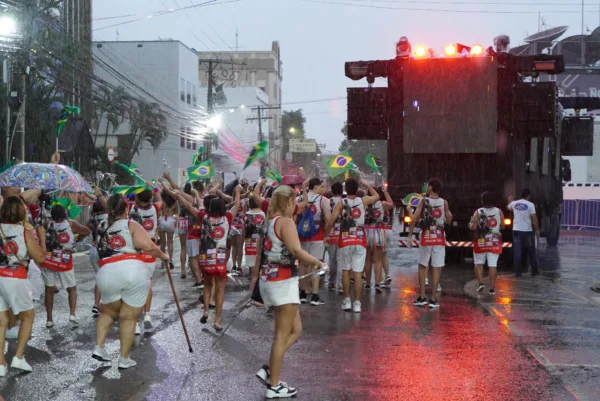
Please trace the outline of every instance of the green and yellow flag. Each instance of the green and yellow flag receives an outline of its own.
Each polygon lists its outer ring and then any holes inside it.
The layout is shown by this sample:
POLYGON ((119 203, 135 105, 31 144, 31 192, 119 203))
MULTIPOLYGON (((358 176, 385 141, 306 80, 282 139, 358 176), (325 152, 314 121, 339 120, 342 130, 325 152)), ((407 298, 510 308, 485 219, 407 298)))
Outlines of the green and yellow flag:
POLYGON ((82 211, 81 209, 68 198, 57 198, 52 201, 51 206, 60 205, 67 211, 68 215, 71 220, 75 219, 82 211))
POLYGON ((14 165, 14 160, 12 160, 10 161, 0 168, 0 173, 2 173, 10 168, 14 165))
POLYGON ((258 144, 254 145, 254 146, 245 164, 244 169, 245 169, 253 163, 268 156, 268 145, 269 145, 268 141, 263 141, 258 144))
POLYGON ((281 185, 282 179, 282 177, 276 170, 272 169, 268 169, 265 174, 267 178, 271 179, 271 180, 279 182, 281 185))
POLYGON ((380 158, 369 153, 366 157, 366 164, 376 172, 380 175, 382 174, 382 163, 380 158))
POLYGON ((146 183, 142 176, 140 171, 135 164, 131 164, 130 166, 127 166, 121 163, 117 163, 117 165, 126 171, 129 175, 137 180, 139 185, 145 185, 146 183))
POLYGON ((140 185, 136 186, 116 186, 112 187, 111 192, 114 194, 118 193, 119 194, 126 196, 133 194, 137 194, 149 188, 144 185, 140 185))
POLYGON ((75 106, 64 105, 61 111, 60 118, 59 116, 58 123, 57 136, 59 135, 67 121, 68 121, 69 116, 73 114, 80 114, 80 108, 79 108, 75 106))
POLYGON ((209 179, 214 176, 215 172, 213 168, 211 159, 201 163, 197 165, 187 168, 188 175, 188 179, 191 180, 209 179))
POLYGON ((197 151, 197 153, 193 155, 192 161, 192 165, 195 166, 200 164, 201 162, 202 164, 202 158, 204 151, 204 146, 200 146, 197 151))
POLYGON ((330 176, 333 178, 349 170, 356 168, 352 158, 348 151, 345 151, 340 153, 334 157, 326 160, 325 164, 328 170, 330 176))

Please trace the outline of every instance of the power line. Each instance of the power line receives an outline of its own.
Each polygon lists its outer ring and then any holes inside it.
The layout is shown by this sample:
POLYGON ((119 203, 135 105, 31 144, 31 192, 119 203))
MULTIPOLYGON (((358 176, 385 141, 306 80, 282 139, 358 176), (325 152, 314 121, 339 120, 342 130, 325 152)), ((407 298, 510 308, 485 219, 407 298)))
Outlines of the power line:
MULTIPOLYGON (((569 3, 561 3, 541 2, 529 3, 515 2, 471 1, 454 1, 428 0, 424 1, 412 0, 344 0, 348 2, 365 3, 381 3, 404 4, 440 4, 444 5, 448 4, 459 5, 491 5, 514 6, 577 6, 579 9, 579 4, 569 3)), ((588 3, 587 6, 598 6, 600 3, 588 3)))
MULTIPOLYGON (((166 10, 152 14, 147 14, 141 17, 106 26, 94 29, 93 31, 98 31, 103 30, 136 22, 173 13, 181 11, 188 9, 199 7, 205 7, 225 4, 237 2, 242 0, 230 0, 216 3, 217 0, 209 0, 209 1, 191 6, 182 7, 181 9, 176 9, 166 10)), ((114 16, 112 17, 104 17, 111 19, 118 18, 121 16, 114 16)))
MULTIPOLYGON (((338 1, 326 0, 299 0, 303 2, 310 3, 344 6, 375 9, 388 10, 416 11, 433 12, 456 13, 481 14, 538 14, 539 11, 516 11, 500 10, 496 11, 488 10, 469 10, 447 9, 417 8, 402 7, 382 6, 371 4, 364 4, 350 3, 338 1)), ((570 14, 574 13, 577 14, 581 14, 581 10, 576 11, 572 10, 558 11, 549 10, 544 12, 544 14, 553 13, 570 14)), ((353 0, 345 0, 349 2, 353 0)), ((473 3, 471 4, 475 5, 477 4, 473 3)), ((445 3, 440 3, 441 4, 447 4, 445 3)))

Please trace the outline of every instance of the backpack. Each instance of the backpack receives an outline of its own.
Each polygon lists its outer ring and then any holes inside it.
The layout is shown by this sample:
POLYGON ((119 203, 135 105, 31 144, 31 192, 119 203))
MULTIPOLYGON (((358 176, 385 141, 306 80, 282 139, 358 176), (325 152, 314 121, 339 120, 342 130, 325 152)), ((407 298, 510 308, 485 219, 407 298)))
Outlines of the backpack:
POLYGON ((422 217, 418 224, 419 228, 423 230, 427 230, 428 228, 432 226, 437 225, 435 220, 432 215, 432 211, 433 209, 427 197, 424 201, 424 203, 422 211, 422 217))
POLYGON ((491 228, 489 227, 488 220, 488 216, 484 213, 484 209, 479 209, 478 212, 478 225, 476 231, 478 239, 479 238, 484 238, 487 234, 491 233, 491 228))
POLYGON ((205 217, 202 222, 201 234, 200 243, 200 254, 206 254, 209 249, 215 249, 217 246, 217 242, 213 239, 212 235, 212 231, 213 227, 209 222, 207 217, 205 217))
POLYGON ((297 229, 299 237, 306 239, 312 238, 317 235, 318 231, 315 222, 314 217, 310 208, 304 210, 302 214, 298 223, 297 229))
POLYGON ((374 204, 368 205, 365 211, 365 220, 364 224, 367 225, 371 225, 375 223, 375 218, 373 217, 374 213, 374 204))
POLYGON ((343 205, 342 212, 340 220, 340 230, 343 232, 347 232, 350 228, 355 227, 356 223, 352 215, 352 208, 349 204, 348 199, 342 199, 343 205))
POLYGON ((54 222, 50 222, 48 226, 48 229, 46 233, 46 248, 47 252, 51 252, 55 250, 60 249, 60 245, 58 239, 58 234, 54 222))
POLYGON ((252 237, 252 235, 258 231, 255 222, 254 218, 255 220, 256 215, 247 213, 244 218, 244 223, 245 237, 248 238, 252 237))

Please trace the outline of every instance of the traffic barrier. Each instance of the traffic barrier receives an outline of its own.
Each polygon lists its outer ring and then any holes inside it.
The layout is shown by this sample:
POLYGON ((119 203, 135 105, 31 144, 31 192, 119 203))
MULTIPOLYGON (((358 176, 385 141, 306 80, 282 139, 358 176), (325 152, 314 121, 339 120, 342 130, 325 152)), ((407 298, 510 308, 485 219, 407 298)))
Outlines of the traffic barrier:
MULTIPOLYGON (((446 247, 461 247, 474 248, 474 241, 446 241, 446 247)), ((399 240, 398 245, 403 248, 408 247, 408 240, 399 240)), ((512 248, 512 242, 504 242, 502 245, 503 248, 512 248)), ((419 247, 420 245, 417 240, 412 240, 413 244, 413 247, 419 247)))
POLYGON ((561 228, 568 230, 600 230, 600 200, 564 200, 563 204, 561 220, 561 228))

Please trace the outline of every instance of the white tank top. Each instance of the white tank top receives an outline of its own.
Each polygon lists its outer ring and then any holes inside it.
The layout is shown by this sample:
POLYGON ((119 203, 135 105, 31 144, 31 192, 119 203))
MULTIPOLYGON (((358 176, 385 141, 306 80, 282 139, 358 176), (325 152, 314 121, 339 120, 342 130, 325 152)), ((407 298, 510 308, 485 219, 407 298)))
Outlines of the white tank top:
POLYGON ((378 201, 373 204, 372 210, 372 214, 373 224, 382 224, 384 219, 384 209, 383 205, 381 201, 378 201))
MULTIPOLYGON (((356 197, 353 199, 347 198, 343 200, 344 206, 350 207, 350 214, 355 223, 355 227, 360 228, 364 226, 365 218, 365 207, 362 198, 356 197)), ((342 209, 342 214, 345 212, 344 207, 342 209)))
POLYGON ((136 212, 140 215, 142 223, 141 224, 148 234, 153 241, 156 237, 158 225, 158 210, 155 204, 150 205, 145 207, 141 207, 135 204, 132 207, 132 211, 136 212))
MULTIPOLYGON (((438 227, 443 228, 446 220, 445 207, 445 201, 441 198, 430 198, 426 197, 425 200, 425 205, 429 204, 430 208, 431 215, 435 221, 438 227)), ((427 209, 427 206, 424 207, 427 209)))
MULTIPOLYGON (((202 229, 205 228, 204 224, 208 222, 208 228, 210 231, 210 236, 216 242, 215 249, 227 249, 227 240, 229 233, 229 229, 230 229, 227 217, 225 216, 218 218, 211 217, 205 216, 204 218, 202 229)), ((211 247, 206 249, 211 249, 211 247)))
POLYGON ((121 219, 114 222, 106 231, 106 235, 108 247, 113 251, 119 253, 135 253, 136 251, 132 235, 129 229, 129 219, 121 219))
POLYGON ((57 235, 57 239, 59 244, 63 250, 70 250, 74 247, 75 241, 74 234, 71 228, 68 220, 64 220, 60 222, 52 221, 49 224, 49 230, 55 230, 57 235))
POLYGON ((27 249, 25 238, 25 232, 26 228, 21 224, 1 224, 2 232, 0 235, 2 235, 4 243, 4 254, 8 259, 8 263, 3 263, 3 267, 12 266, 10 267, 22 266, 24 262, 26 268, 29 263, 29 255, 27 249))
POLYGON ((494 207, 492 208, 482 208, 478 209, 478 216, 480 220, 485 219, 487 220, 487 225, 491 233, 496 234, 500 234, 501 221, 499 208, 494 207))
POLYGON ((295 260, 282 240, 277 236, 275 229, 276 222, 279 220, 280 216, 277 216, 272 219, 269 222, 266 235, 263 244, 263 253, 264 259, 262 260, 262 264, 266 264, 270 263, 292 268, 295 269, 295 260))
POLYGON ((315 226, 319 229, 321 225, 323 219, 323 215, 322 211, 321 204, 323 198, 322 195, 316 194, 309 191, 308 202, 308 207, 312 210, 315 226))

